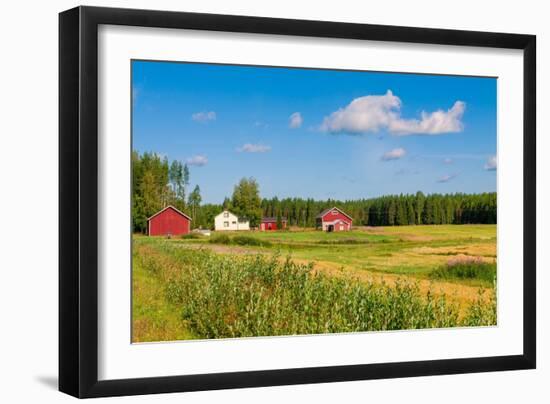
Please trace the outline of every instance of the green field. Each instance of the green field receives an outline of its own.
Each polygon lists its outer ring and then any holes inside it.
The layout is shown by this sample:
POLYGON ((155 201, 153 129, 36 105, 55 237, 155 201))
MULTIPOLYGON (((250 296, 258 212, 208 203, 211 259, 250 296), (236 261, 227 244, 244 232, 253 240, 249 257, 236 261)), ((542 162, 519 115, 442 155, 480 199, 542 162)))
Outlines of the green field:
POLYGON ((433 226, 413 226, 362 228, 350 232, 328 233, 314 230, 266 232, 227 232, 197 239, 174 239, 166 241, 182 245, 199 245, 221 251, 216 245, 228 245, 222 242, 216 243, 217 239, 228 237, 232 240, 242 238, 251 238, 269 242, 269 246, 240 244, 235 241, 228 244, 236 248, 225 248, 230 252, 236 254, 270 253, 274 250, 278 250, 285 254, 290 254, 294 259, 317 262, 350 269, 425 277, 438 265, 444 265, 452 256, 465 257, 479 257, 488 262, 494 262, 496 258, 496 225, 435 225, 433 226))
POLYGON ((133 341, 148 341, 264 335, 277 335, 387 329, 419 328, 467 325, 490 325, 496 322, 493 299, 496 270, 496 225, 435 225, 358 228, 350 232, 326 233, 312 229, 269 232, 252 231, 229 233, 213 232, 211 237, 195 236, 166 239, 134 236, 133 299, 133 341), (301 291, 309 291, 306 299, 301 291))

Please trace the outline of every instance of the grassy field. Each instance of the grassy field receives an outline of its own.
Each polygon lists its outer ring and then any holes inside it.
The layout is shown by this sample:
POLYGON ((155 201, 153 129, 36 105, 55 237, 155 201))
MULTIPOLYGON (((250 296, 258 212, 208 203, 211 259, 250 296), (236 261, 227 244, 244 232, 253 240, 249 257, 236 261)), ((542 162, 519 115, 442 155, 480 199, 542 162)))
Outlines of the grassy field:
MULTIPOLYGON (((168 242, 184 245, 190 244, 199 245, 221 252, 241 254, 271 253, 276 248, 284 254, 291 254, 294 259, 317 262, 321 266, 343 267, 349 270, 390 273, 427 278, 434 268, 445 264, 453 257, 478 257, 485 262, 494 264, 496 257, 496 225, 465 225, 461 226, 445 225, 432 226, 415 226, 360 228, 350 232, 329 233, 312 230, 302 231, 256 232, 225 232, 221 234, 213 234, 211 238, 203 238, 187 240, 175 238, 168 242), (227 238, 231 239, 248 238, 269 242, 269 247, 223 242, 227 238), (215 247, 230 245, 236 248, 227 248, 215 247)), ((475 280, 469 284, 476 284, 475 280)))
POLYGON ((133 338, 135 342, 204 338, 334 332, 471 325, 487 325, 496 323, 494 280, 496 275, 496 225, 439 225, 365 228, 356 228, 353 232, 328 233, 312 230, 296 230, 272 232, 213 233, 211 237, 153 238, 134 236, 133 299, 133 338), (302 294, 304 290, 310 294, 307 301, 302 294))

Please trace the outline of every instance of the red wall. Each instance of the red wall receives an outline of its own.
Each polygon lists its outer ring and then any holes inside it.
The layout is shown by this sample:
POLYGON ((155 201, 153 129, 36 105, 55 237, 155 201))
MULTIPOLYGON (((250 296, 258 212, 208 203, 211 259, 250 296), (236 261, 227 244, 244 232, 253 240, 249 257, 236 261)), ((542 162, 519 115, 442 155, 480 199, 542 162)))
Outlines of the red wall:
POLYGON ((343 231, 349 231, 350 229, 350 224, 342 223, 343 228, 344 229, 340 230, 340 223, 338 223, 334 225, 334 232, 343 231))
POLYGON ((177 212, 173 208, 168 208, 149 220, 149 236, 155 236, 162 235, 164 236, 169 234, 175 236, 189 233, 190 229, 190 220, 177 212))
MULTIPOLYGON (((260 226, 260 229, 265 231, 274 230, 278 230, 277 226, 277 222, 276 221, 274 222, 262 222, 260 226), (269 224, 271 224, 271 228, 270 229, 268 228, 269 224)), ((287 227, 286 226, 287 222, 285 221, 282 222, 282 227, 283 229, 287 227)))
POLYGON ((338 214, 334 215, 332 214, 332 210, 328 212, 322 217, 322 218, 324 222, 331 222, 337 219, 340 219, 351 224, 352 223, 352 219, 351 219, 347 216, 341 213, 340 211, 336 210, 338 214))

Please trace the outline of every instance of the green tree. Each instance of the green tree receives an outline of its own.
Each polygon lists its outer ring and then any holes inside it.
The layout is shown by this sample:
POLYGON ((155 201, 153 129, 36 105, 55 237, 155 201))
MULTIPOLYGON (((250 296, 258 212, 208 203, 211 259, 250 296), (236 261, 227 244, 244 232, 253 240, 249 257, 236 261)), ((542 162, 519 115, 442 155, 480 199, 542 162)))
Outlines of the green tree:
POLYGON ((276 225, 278 230, 281 230, 283 228, 283 224, 282 219, 280 212, 277 212, 276 219, 276 225))
POLYGON ((406 207, 405 201, 403 196, 402 195, 398 198, 397 202, 396 223, 398 225, 406 225, 408 224, 406 207))
POLYGON ((162 202, 160 198, 160 194, 158 191, 158 187, 155 182, 155 178, 152 172, 147 171, 144 175, 142 181, 140 185, 140 190, 142 195, 143 207, 144 212, 147 217, 151 216, 162 208, 162 202))
POLYGON ((414 225, 416 222, 416 213, 414 209, 413 197, 411 196, 407 198, 407 203, 406 201, 407 207, 407 224, 410 225, 414 225))
POLYGON ((422 224, 423 222, 423 214, 425 202, 425 195, 420 191, 416 192, 415 203, 416 223, 418 224, 422 224))
POLYGON ((231 204, 234 213, 245 220, 249 220, 252 227, 258 226, 260 222, 262 213, 259 186, 256 180, 252 178, 242 178, 234 188, 231 204))
POLYGON ((197 227, 198 225, 196 222, 197 215, 197 211, 199 208, 202 201, 202 198, 200 193, 200 189, 199 185, 196 185, 194 189, 190 194, 188 200, 188 204, 192 211, 192 216, 193 222, 197 227))
POLYGON ((396 223, 396 206, 395 202, 392 197, 391 199, 387 209, 387 224, 391 226, 395 225, 396 223))
POLYGON ((231 208, 231 199, 227 197, 225 197, 223 202, 222 204, 222 208, 225 210, 230 210, 231 208))
POLYGON ((169 180, 172 190, 173 196, 173 200, 171 204, 178 205, 178 199, 181 200, 180 198, 183 188, 183 177, 182 166, 180 162, 175 160, 170 164, 169 173, 169 180))

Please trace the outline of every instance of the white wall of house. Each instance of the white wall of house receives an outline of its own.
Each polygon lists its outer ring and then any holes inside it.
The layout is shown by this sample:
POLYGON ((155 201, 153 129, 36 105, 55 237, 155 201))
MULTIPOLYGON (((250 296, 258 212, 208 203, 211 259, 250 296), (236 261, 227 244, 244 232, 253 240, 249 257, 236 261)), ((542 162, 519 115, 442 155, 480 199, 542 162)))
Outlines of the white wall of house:
POLYGON ((239 221, 238 217, 234 214, 226 210, 219 214, 215 218, 215 231, 231 231, 246 230, 250 230, 249 221, 239 221))

